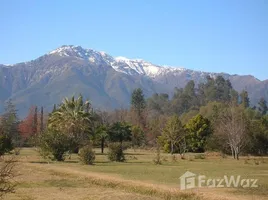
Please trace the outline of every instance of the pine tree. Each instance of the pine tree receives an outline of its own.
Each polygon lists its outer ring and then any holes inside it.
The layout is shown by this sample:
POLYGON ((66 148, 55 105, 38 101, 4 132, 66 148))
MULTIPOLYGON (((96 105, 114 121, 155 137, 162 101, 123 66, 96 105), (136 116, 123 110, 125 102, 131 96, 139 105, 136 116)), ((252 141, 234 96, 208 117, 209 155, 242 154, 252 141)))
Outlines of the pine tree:
POLYGON ((2 115, 1 122, 2 129, 1 134, 2 135, 12 141, 12 143, 14 147, 18 146, 20 142, 19 127, 19 120, 17 116, 17 111, 14 104, 13 104, 11 99, 9 99, 6 104, 5 109, 5 113, 2 115))
POLYGON ((131 101, 132 110, 133 110, 135 115, 136 115, 137 120, 134 120, 138 123, 137 124, 143 127, 145 126, 144 112, 144 111, 146 107, 146 103, 142 89, 138 88, 139 89, 135 89, 132 94, 131 101))
POLYGON ((53 108, 52 113, 56 111, 57 109, 56 104, 54 104, 53 108))
POLYGON ((250 105, 250 101, 248 96, 248 92, 245 90, 244 89, 240 95, 241 100, 241 104, 242 104, 244 108, 248 108, 250 105))
POLYGON ((259 106, 258 109, 261 113, 263 115, 265 115, 267 113, 268 109, 266 100, 262 97, 258 103, 259 106))

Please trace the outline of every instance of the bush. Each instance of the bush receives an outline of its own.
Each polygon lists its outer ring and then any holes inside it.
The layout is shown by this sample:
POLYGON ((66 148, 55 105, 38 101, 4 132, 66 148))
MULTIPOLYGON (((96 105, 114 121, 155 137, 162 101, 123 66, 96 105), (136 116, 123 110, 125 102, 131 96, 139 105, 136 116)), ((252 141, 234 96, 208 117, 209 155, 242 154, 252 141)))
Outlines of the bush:
POLYGON ((45 132, 40 136, 39 141, 40 152, 41 156, 52 159, 50 160, 64 161, 65 159, 66 152, 70 150, 70 145, 72 142, 72 138, 66 135, 56 131, 51 130, 46 132, 45 132))
POLYGON ((154 164, 157 165, 161 165, 162 164, 161 157, 161 151, 159 147, 157 147, 156 156, 153 160, 154 164))
POLYGON ((79 154, 79 158, 82 163, 88 165, 92 165, 95 159, 95 152, 93 150, 91 145, 87 145, 80 149, 79 154))
POLYGON ((0 138, 0 156, 5 154, 6 153, 11 152, 9 151, 13 150, 13 147, 11 138, 7 136, 3 135, 1 135, 0 138))
POLYGON ((110 161, 123 162, 125 161, 125 158, 122 145, 123 144, 119 143, 115 142, 117 143, 110 143, 108 147, 109 149, 108 153, 108 157, 110 161))

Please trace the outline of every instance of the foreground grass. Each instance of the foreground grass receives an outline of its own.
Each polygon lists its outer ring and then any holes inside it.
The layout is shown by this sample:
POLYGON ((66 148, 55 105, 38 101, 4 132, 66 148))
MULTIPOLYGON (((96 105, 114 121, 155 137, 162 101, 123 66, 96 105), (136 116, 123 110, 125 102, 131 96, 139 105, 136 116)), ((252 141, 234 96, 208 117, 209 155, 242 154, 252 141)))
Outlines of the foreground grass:
POLYGON ((127 163, 114 163, 107 160, 106 155, 101 155, 97 149, 96 163, 92 166, 86 166, 79 163, 76 155, 72 155, 71 159, 68 159, 64 162, 55 162, 48 164, 41 159, 33 149, 23 149, 19 158, 18 166, 21 174, 18 178, 18 186, 17 193, 7 196, 6 199, 127 199, 226 199, 267 199, 268 193, 268 159, 262 159, 258 163, 252 158, 245 163, 245 158, 238 161, 230 159, 223 159, 220 157, 208 157, 205 159, 193 159, 194 155, 187 155, 185 160, 180 160, 174 161, 170 155, 163 154, 163 165, 154 165, 152 161, 154 157, 154 152, 138 150, 137 151, 129 150, 126 157, 127 163), (225 175, 240 175, 244 178, 250 178, 259 179, 260 188, 250 189, 245 189, 241 188, 233 189, 219 188, 221 189, 203 188, 183 192, 179 190, 180 183, 179 178, 185 171, 190 171, 196 174, 201 174, 211 178, 219 178, 225 175))

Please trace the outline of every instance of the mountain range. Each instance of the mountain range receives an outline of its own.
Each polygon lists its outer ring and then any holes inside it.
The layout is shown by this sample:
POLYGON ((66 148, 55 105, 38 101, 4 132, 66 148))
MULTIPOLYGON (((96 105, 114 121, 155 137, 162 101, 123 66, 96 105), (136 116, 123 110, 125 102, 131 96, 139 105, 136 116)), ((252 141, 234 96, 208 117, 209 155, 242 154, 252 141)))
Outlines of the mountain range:
POLYGON ((224 73, 213 73, 197 71, 183 68, 156 65, 141 59, 130 59, 123 57, 113 57, 106 53, 97 51, 90 49, 85 49, 80 46, 64 45, 32 61, 20 63, 12 65, 0 65, 0 114, 4 108, 4 103, 7 99, 11 98, 16 105, 20 116, 25 116, 28 110, 32 105, 43 106, 46 111, 50 111, 55 103, 60 103, 64 97, 68 97, 82 93, 85 98, 89 98, 95 108, 106 109, 110 109, 121 107, 125 107, 129 105, 131 93, 136 88, 142 88, 146 97, 156 93, 165 93, 172 95, 175 87, 181 88, 185 86, 189 80, 193 80, 197 83, 205 81, 207 76, 215 77, 219 75, 230 80, 234 88, 240 92, 244 89, 248 91, 252 106, 257 103, 262 96, 268 101, 268 80, 261 81, 250 75, 243 76, 224 73))

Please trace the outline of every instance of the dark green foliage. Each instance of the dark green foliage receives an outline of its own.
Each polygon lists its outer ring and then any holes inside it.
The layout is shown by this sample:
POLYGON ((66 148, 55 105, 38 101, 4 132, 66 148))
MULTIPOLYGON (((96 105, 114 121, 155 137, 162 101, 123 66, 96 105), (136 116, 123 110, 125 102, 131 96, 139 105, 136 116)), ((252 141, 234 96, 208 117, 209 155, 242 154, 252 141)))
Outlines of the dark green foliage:
POLYGON ((161 94, 155 93, 153 96, 147 99, 147 105, 149 110, 153 110, 157 112, 157 114, 161 114, 168 113, 169 111, 169 98, 168 94, 161 94))
POLYGON ((146 123, 144 113, 146 107, 146 103, 142 89, 138 88, 133 91, 131 98, 131 108, 133 113, 132 116, 132 123, 140 126, 144 128, 146 125, 146 123))
POLYGON ((109 150, 108 153, 108 157, 110 161, 123 162, 125 161, 125 155, 124 157, 123 147, 121 143, 117 142, 113 143, 110 143, 108 146, 109 150))
POLYGON ((83 96, 80 95, 76 100, 74 96, 71 99, 65 98, 63 102, 56 111, 52 112, 48 120, 48 128, 52 130, 57 130, 57 131, 74 138, 75 140, 76 145, 75 149, 77 150, 79 147, 84 145, 86 140, 88 140, 91 132, 91 128, 93 118, 92 117, 92 113, 88 113, 87 110, 90 103, 88 101, 84 102, 83 100, 83 96))
POLYGON ((109 129, 108 133, 108 137, 110 142, 118 142, 123 143, 123 141, 131 141, 131 126, 129 124, 122 122, 115 122, 109 129))
POLYGON ((175 88, 175 92, 171 103, 172 110, 177 114, 181 114, 186 112, 190 110, 191 108, 195 108, 199 104, 197 96, 195 90, 195 85, 194 81, 189 81, 185 87, 184 89, 179 89, 175 88))
POLYGON ((95 151, 94 153, 93 149, 91 145, 87 145, 83 147, 82 147, 79 152, 79 157, 81 162, 86 165, 92 165, 95 159, 95 151))
POLYGON ((140 145, 144 144, 145 140, 145 134, 143 130, 138 126, 132 126, 131 131, 132 135, 131 137, 132 147, 138 146, 142 146, 140 145))
POLYGON ((13 147, 11 138, 5 135, 1 134, 0 137, 0 156, 4 155, 4 154, 9 152, 14 149, 13 148, 13 147))
POLYGON ((132 94, 131 99, 131 105, 134 110, 138 113, 138 115, 139 117, 144 109, 145 109, 146 105, 145 99, 143 93, 142 89, 140 88, 136 89, 135 89, 132 94))
POLYGON ((268 116, 263 116, 261 119, 257 120, 252 120, 250 121, 249 132, 250 136, 249 143, 247 146, 247 150, 249 153, 253 153, 257 155, 266 155, 268 152, 268 116))
POLYGON ((204 152, 205 150, 205 148, 206 142, 208 138, 212 133, 211 124, 210 126, 210 121, 206 118, 199 114, 193 118, 187 123, 185 127, 187 132, 187 142, 189 150, 193 152, 204 152))
POLYGON ((67 135, 54 130, 48 130, 39 136, 39 145, 41 152, 42 155, 45 155, 49 157, 50 159, 60 161, 64 161, 65 159, 65 155, 71 148, 71 146, 73 138, 67 135))
POLYGON ((5 109, 5 113, 2 115, 0 123, 1 135, 5 138, 10 138, 12 142, 12 146, 15 147, 17 147, 21 145, 21 140, 20 135, 18 129, 19 121, 17 115, 17 111, 11 100, 9 100, 6 104, 5 109))
POLYGON ((211 102, 209 101, 214 101, 227 102, 231 100, 231 96, 232 90, 233 92, 232 86, 229 80, 225 80, 222 76, 217 76, 216 79, 210 78, 212 77, 207 77, 207 79, 206 83, 200 84, 199 87, 199 91, 201 102, 206 103, 211 102))
POLYGON ((258 109, 261 114, 264 115, 267 113, 268 109, 267 103, 265 99, 263 98, 261 98, 258 104, 258 109))
POLYGON ((105 142, 108 137, 108 127, 104 125, 99 125, 96 129, 96 138, 99 143, 100 141, 101 148, 101 152, 104 153, 105 142))
POLYGON ((52 113, 56 111, 57 109, 56 104, 54 104, 53 107, 52 113))

